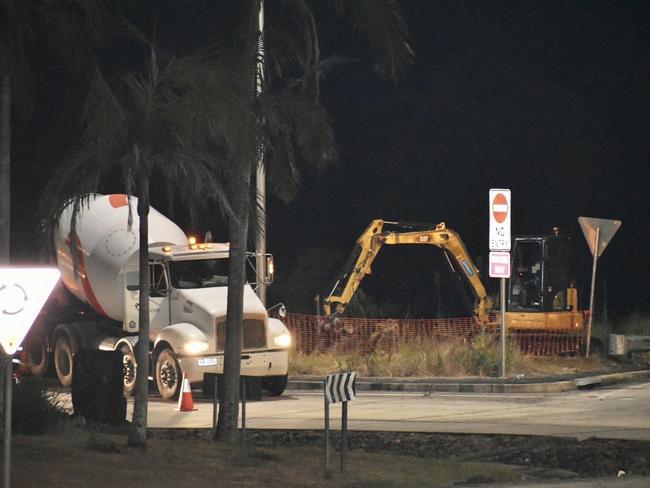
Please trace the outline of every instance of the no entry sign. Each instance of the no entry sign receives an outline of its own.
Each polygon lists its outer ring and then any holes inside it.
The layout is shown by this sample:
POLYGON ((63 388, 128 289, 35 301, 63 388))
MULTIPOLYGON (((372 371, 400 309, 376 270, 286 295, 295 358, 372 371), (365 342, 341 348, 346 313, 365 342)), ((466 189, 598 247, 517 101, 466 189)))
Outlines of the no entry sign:
POLYGON ((510 251, 511 247, 511 224, 511 195, 509 189, 490 189, 489 194, 489 247, 490 251, 510 251))

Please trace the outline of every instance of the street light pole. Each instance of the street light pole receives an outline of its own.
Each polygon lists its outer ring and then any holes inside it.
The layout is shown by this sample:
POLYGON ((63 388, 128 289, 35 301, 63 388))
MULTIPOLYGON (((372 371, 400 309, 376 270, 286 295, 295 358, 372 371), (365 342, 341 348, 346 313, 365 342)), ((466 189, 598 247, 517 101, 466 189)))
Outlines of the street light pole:
MULTIPOLYGON (((264 146, 260 140, 257 169, 256 174, 257 210, 258 224, 256 244, 256 281, 257 285, 256 292, 262 302, 266 307, 266 285, 264 279, 266 274, 265 271, 266 261, 265 257, 266 251, 266 191, 264 157, 264 146)), ((259 38, 257 58, 256 81, 256 93, 259 98, 262 93, 262 87, 264 80, 264 67, 265 63, 264 42, 264 1, 260 0, 260 7, 258 15, 259 31, 259 38)))

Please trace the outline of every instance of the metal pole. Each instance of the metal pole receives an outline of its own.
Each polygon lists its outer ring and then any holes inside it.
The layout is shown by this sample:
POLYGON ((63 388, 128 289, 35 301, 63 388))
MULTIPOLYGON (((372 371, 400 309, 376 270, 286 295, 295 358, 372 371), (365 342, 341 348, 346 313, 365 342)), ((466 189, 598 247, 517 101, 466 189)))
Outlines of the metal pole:
POLYGON ((314 299, 315 303, 316 314, 315 312, 316 317, 320 317, 320 309, 321 311, 320 304, 320 295, 318 294, 317 294, 314 299))
POLYGON ((214 376, 213 405, 213 429, 215 429, 216 430, 218 414, 218 377, 216 373, 214 376))
POLYGON ((341 475, 345 475, 345 469, 347 450, 347 431, 348 409, 348 402, 344 400, 342 407, 342 417, 341 440, 341 462, 340 471, 341 475))
POLYGON ((596 276, 597 265, 598 255, 598 249, 600 234, 600 228, 597 228, 596 230, 594 250, 593 257, 593 261, 591 285, 590 296, 589 315, 587 328, 586 349, 585 357, 589 358, 590 348, 590 343, 593 319, 594 311, 595 284, 596 276))
MULTIPOLYGON (((259 148, 259 156, 256 174, 256 183, 258 210, 259 226, 258 236, 256 244, 256 277, 257 287, 256 291, 262 303, 266 306, 266 285, 264 281, 266 261, 265 259, 266 249, 266 192, 264 158, 264 147, 260 141, 259 148)), ((258 16, 259 33, 260 37, 257 60, 256 89, 257 97, 261 96, 264 78, 264 61, 265 57, 264 46, 264 2, 261 0, 258 16)))
POLYGON ((501 359, 499 372, 500 378, 504 379, 506 376, 506 320, 505 316, 506 308, 506 279, 501 277, 500 290, 500 305, 501 315, 500 336, 501 334, 500 343, 500 353, 501 359))
POLYGON ((5 363, 5 416, 4 439, 4 463, 3 484, 4 488, 10 488, 10 462, 12 409, 12 378, 13 374, 12 359, 11 355, 4 355, 5 363))
MULTIPOLYGON (((329 472, 330 460, 330 433, 329 410, 329 404, 326 393, 324 395, 324 412, 325 434, 325 478, 329 478, 330 474, 329 472)), ((326 387, 326 382, 324 382, 324 391, 326 387)))

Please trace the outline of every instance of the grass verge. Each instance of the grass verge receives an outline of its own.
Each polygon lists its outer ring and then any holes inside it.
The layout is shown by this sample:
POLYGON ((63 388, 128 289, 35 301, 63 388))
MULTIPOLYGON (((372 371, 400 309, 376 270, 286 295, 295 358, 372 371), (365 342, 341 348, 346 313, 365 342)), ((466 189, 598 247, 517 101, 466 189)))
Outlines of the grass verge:
POLYGON ((212 486, 255 487, 264 486, 301 487, 350 486, 379 487, 444 486, 469 480, 514 481, 521 479, 520 469, 514 466, 473 462, 441 461, 414 456, 369 452, 354 450, 348 452, 346 476, 339 475, 339 452, 331 452, 331 479, 324 478, 324 448, 320 446, 280 447, 249 447, 244 451, 205 440, 183 440, 149 439, 146 450, 126 447, 126 436, 105 433, 98 442, 98 436, 71 426, 67 431, 45 436, 15 436, 13 442, 12 486, 16 488, 39 486, 75 488, 87 487, 100 488, 154 486, 158 488, 196 488, 212 486))
MULTIPOLYGON (((469 342, 462 340, 424 340, 399 344, 393 353, 379 350, 367 355, 352 353, 320 353, 304 354, 293 351, 290 358, 290 375, 323 375, 346 371, 357 371, 360 376, 375 377, 493 377, 497 375, 500 361, 500 343, 492 336, 487 334, 478 336, 469 342)), ((593 371, 614 371, 624 369, 621 364, 594 353, 588 359, 581 356, 535 356, 525 355, 513 344, 507 344, 506 364, 507 376, 512 377, 521 374, 527 377, 537 377, 570 374, 593 371)))

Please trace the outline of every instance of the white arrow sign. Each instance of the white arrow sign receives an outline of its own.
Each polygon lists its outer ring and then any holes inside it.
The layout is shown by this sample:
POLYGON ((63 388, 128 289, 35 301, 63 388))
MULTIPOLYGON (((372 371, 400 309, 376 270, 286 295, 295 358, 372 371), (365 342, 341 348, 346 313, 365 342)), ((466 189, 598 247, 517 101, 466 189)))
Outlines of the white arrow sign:
POLYGON ((5 353, 10 355, 14 354, 26 335, 59 279, 60 273, 56 268, 8 268, 0 268, 0 343, 5 353))

